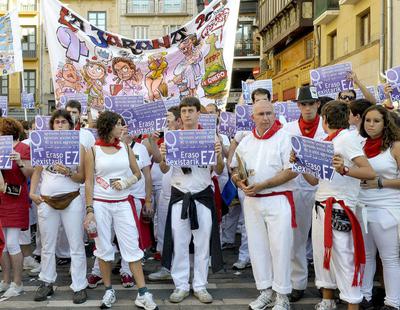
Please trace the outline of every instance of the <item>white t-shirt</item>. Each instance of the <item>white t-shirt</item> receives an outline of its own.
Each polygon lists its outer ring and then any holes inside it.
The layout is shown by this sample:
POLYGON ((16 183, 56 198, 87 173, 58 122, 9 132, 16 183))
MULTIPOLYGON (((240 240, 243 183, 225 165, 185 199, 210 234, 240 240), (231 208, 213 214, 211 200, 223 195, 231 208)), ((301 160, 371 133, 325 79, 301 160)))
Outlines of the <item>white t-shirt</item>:
MULTIPOLYGON (((360 180, 349 176, 343 176, 338 173, 334 172, 332 180, 320 180, 319 183, 315 199, 318 201, 324 201, 330 197, 335 197, 336 200, 344 200, 345 204, 350 207, 355 207, 357 203, 360 187, 360 180)), ((357 157, 364 156, 363 150, 354 133, 348 130, 342 130, 336 138, 333 139, 334 150, 335 154, 339 154, 343 156, 344 160, 344 165, 350 168, 355 166, 352 160, 357 157)))
MULTIPOLYGON (((295 181, 296 189, 298 190, 302 190, 313 191, 317 190, 317 186, 311 186, 304 178, 302 174, 300 174, 296 177, 295 181)), ((290 136, 295 135, 302 136, 302 135, 298 121, 294 121, 287 123, 283 126, 283 130, 285 130, 290 136)), ((315 134, 313 139, 320 141, 324 140, 325 139, 327 135, 323 129, 322 124, 322 120, 320 117, 320 119, 317 130, 315 134)))
POLYGON ((159 164, 154 162, 151 168, 151 172, 152 182, 153 188, 158 189, 162 187, 162 182, 163 174, 160 169, 159 164))
MULTIPOLYGON (((40 188, 40 194, 47 196, 54 196, 68 193, 73 192, 79 190, 80 184, 73 181, 71 178, 58 173, 53 170, 52 166, 47 166, 42 169, 40 188)), ((71 167, 73 171, 76 171, 77 167, 71 167)))
MULTIPOLYGON (((280 130, 271 137, 271 138, 263 140, 255 138, 253 134, 247 135, 240 143, 237 148, 231 164, 232 169, 238 167, 236 153, 238 154, 244 163, 249 176, 248 184, 260 183, 275 176, 283 170, 290 168, 290 164, 289 162, 291 147, 289 134, 283 130, 280 130)), ((266 189, 259 192, 262 194, 291 190, 294 188, 294 181, 293 180, 275 187, 266 189)))
POLYGON ((180 167, 169 167, 172 169, 171 182, 171 186, 176 188, 185 193, 189 192, 196 193, 200 192, 212 184, 211 177, 211 170, 212 166, 191 166, 191 173, 185 174, 180 167))
POLYGON ((252 133, 250 132, 252 131, 238 131, 235 133, 234 140, 239 144, 242 140, 243 138, 252 133))
MULTIPOLYGON (((143 168, 151 165, 151 161, 146 147, 143 144, 139 143, 135 143, 132 149, 135 155, 136 159, 138 165, 140 170, 144 169, 143 168)), ((143 173, 141 172, 141 179, 130 188, 130 192, 133 197, 140 199, 144 199, 145 197, 145 179, 143 173)))
POLYGON ((79 134, 80 144, 84 146, 86 150, 91 148, 91 147, 95 145, 95 138, 92 133, 88 130, 82 128, 82 129, 79 130, 79 134))

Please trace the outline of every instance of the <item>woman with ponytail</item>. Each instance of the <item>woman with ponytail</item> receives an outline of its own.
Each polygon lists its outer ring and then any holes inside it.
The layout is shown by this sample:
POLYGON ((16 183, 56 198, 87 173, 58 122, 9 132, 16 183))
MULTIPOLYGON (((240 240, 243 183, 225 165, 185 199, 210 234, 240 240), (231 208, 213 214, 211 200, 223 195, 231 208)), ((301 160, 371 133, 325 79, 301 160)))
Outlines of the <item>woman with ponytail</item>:
POLYGON ((365 111, 362 118, 362 125, 359 132, 366 140, 364 147, 364 151, 377 176, 374 180, 361 181, 360 202, 366 206, 367 220, 364 236, 366 253, 366 264, 362 292, 365 299, 363 303, 371 305, 373 282, 376 266, 376 254, 378 250, 382 261, 384 274, 386 295, 383 309, 400 309, 400 258, 399 251, 400 243, 399 236, 400 212, 400 131, 394 123, 389 111, 381 106, 372 106, 365 111))

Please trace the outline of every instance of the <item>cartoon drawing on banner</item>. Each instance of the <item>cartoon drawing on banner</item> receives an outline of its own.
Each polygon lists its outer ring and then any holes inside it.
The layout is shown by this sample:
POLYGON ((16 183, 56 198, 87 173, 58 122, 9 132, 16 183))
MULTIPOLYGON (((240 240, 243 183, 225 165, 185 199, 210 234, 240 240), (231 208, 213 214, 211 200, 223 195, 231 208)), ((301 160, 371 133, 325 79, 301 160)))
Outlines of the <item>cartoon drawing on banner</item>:
POLYGON ((110 91, 111 95, 137 95, 142 88, 143 75, 140 69, 136 67, 136 66, 133 60, 127 57, 117 57, 112 60, 112 69, 113 73, 116 77, 112 79, 117 83, 110 86, 110 91))
POLYGON ((168 97, 168 86, 164 81, 164 77, 168 68, 168 63, 166 59, 167 52, 158 53, 148 56, 148 69, 150 70, 146 75, 146 87, 148 91, 148 97, 150 101, 159 100, 163 97, 168 97))
POLYGON ((91 60, 86 59, 86 64, 83 66, 82 73, 86 86, 86 90, 85 92, 88 96, 88 106, 100 111, 104 109, 104 95, 103 87, 106 83, 107 69, 106 64, 101 61, 98 61, 96 56, 93 56, 91 60))
POLYGON ((56 86, 56 96, 57 102, 63 94, 68 93, 80 93, 83 89, 83 81, 82 77, 79 72, 79 71, 74 65, 71 60, 67 60, 67 61, 58 71, 56 76, 57 78, 55 82, 56 86))

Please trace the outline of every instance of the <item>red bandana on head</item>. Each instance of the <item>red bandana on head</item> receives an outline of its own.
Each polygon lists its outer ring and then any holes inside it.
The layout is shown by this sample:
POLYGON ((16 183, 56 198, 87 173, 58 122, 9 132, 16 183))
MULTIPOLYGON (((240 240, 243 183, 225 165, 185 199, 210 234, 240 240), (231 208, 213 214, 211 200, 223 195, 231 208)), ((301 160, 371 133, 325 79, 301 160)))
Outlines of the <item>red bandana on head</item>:
POLYGON ((318 128, 320 119, 319 115, 316 115, 315 119, 309 122, 305 121, 303 117, 301 115, 298 121, 300 130, 301 130, 302 136, 304 136, 310 138, 314 138, 316 132, 318 128))
POLYGON ((282 124, 277 120, 275 120, 274 124, 261 136, 258 134, 256 128, 254 128, 252 132, 255 138, 262 140, 268 139, 270 138, 277 132, 282 128, 282 124))
POLYGON ((382 136, 374 139, 368 137, 364 146, 364 151, 368 159, 376 156, 380 154, 381 152, 381 148, 383 144, 383 140, 382 136))
POLYGON ((96 139, 95 145, 107 147, 114 147, 118 150, 122 147, 119 145, 120 141, 119 139, 114 139, 114 141, 113 143, 107 142, 102 139, 98 139, 97 141, 96 139))
POLYGON ((336 137, 340 134, 339 133, 344 129, 339 129, 329 135, 323 140, 325 141, 331 141, 336 137))

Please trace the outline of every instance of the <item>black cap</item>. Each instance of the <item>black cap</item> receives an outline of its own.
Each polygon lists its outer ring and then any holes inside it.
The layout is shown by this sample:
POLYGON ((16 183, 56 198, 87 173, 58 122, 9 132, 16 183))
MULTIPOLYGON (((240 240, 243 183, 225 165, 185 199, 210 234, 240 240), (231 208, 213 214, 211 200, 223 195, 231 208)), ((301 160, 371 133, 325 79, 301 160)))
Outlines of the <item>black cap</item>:
POLYGON ((296 101, 300 103, 303 102, 313 102, 319 100, 317 90, 315 86, 303 86, 299 88, 297 93, 297 97, 296 101))

